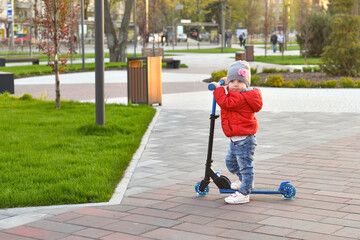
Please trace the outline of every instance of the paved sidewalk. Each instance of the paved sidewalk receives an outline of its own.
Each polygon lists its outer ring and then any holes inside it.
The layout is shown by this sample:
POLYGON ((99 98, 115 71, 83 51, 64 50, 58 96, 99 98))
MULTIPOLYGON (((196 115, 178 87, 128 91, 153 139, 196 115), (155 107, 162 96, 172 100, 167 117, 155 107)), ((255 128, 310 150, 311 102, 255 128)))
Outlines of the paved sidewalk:
MULTIPOLYGON (((47 208, 19 209, 0 210, 0 239, 157 239, 192 239, 327 239, 360 239, 360 187, 360 126, 360 95, 356 89, 282 89, 262 88, 265 103, 264 108, 257 116, 259 121, 258 142, 255 158, 256 187, 276 188, 283 180, 291 180, 297 191, 295 198, 291 200, 285 200, 281 196, 265 195, 252 195, 250 203, 243 205, 226 205, 222 199, 227 195, 221 195, 211 182, 209 194, 203 197, 197 196, 194 190, 195 183, 201 180, 204 174, 209 130, 209 118, 212 96, 206 89, 206 83, 173 81, 167 77, 164 84, 168 84, 168 90, 163 96, 163 106, 157 108, 157 114, 147 134, 126 175, 125 192, 120 204, 108 203, 93 205, 64 206, 47 208), (193 87, 192 91, 185 90, 193 87)), ((228 176, 232 180, 236 180, 226 169, 224 162, 228 141, 221 132, 220 121, 217 120, 213 151, 214 169, 228 176)), ((83 83, 78 85, 70 85, 68 91, 73 95, 89 83, 83 83)), ((85 90, 80 100, 88 100, 92 94, 85 90)), ((111 99, 114 103, 126 100, 126 95, 111 99)), ((189 68, 200 74, 207 74, 199 67, 189 68)), ((178 76, 184 79, 189 75, 179 72, 178 76)), ((15 88, 28 87, 32 85, 17 85, 15 88)), ((211 66, 209 62, 207 71, 211 73, 211 66)))

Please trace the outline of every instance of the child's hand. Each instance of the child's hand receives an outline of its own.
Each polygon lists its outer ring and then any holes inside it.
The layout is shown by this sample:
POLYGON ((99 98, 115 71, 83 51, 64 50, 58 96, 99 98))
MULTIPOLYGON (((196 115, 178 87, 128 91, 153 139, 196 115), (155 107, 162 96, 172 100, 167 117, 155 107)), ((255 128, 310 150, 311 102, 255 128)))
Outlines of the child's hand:
POLYGON ((212 83, 215 87, 216 88, 220 87, 220 84, 217 82, 211 82, 211 85, 212 83))
POLYGON ((225 82, 224 85, 227 85, 227 77, 223 77, 219 80, 223 80, 225 82))

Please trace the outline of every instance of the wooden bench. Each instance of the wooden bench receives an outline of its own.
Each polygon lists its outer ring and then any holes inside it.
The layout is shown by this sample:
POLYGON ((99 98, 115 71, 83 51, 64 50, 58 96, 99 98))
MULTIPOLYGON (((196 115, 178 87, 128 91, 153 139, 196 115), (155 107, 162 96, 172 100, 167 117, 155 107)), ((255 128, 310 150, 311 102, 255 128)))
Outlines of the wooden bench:
POLYGON ((5 66, 6 63, 11 62, 32 62, 33 65, 39 65, 39 58, 35 57, 22 57, 20 58, 0 58, 0 66, 5 66))
POLYGON ((12 73, 4 72, 0 72, 0 93, 9 92, 10 94, 14 94, 14 74, 12 73))
POLYGON ((164 55, 164 49, 162 48, 142 48, 142 56, 145 57, 154 57, 161 56, 162 58, 162 62, 163 62, 167 63, 166 68, 180 68, 180 60, 175 60, 172 58, 165 58, 164 55))

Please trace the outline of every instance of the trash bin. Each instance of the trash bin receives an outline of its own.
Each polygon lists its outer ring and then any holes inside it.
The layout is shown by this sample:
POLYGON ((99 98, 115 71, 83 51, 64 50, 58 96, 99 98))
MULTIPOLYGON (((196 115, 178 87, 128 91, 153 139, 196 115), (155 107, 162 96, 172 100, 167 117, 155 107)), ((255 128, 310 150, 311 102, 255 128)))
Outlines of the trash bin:
POLYGON ((12 73, 4 72, 0 72, 0 93, 9 92, 10 94, 14 94, 14 74, 12 73))
POLYGON ((128 102, 139 104, 146 104, 151 105, 156 103, 161 105, 162 101, 162 85, 161 80, 162 62, 161 57, 131 57, 127 59, 128 82, 128 86, 127 90, 128 94, 128 102))
POLYGON ((245 53, 241 52, 237 52, 236 51, 235 56, 236 61, 241 60, 245 60, 245 53))
POLYGON ((180 67, 180 60, 172 60, 174 61, 167 62, 166 68, 172 68, 179 69, 180 67))
POLYGON ((254 61, 254 46, 252 45, 248 45, 246 46, 245 47, 245 60, 248 61, 254 61))

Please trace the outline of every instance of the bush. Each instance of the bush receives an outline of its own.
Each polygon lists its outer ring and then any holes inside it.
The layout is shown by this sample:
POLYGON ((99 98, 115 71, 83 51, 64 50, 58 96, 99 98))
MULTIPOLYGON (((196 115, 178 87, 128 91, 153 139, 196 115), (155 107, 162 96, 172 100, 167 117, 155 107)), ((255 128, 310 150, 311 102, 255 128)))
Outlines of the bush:
POLYGON ((312 67, 303 67, 302 70, 303 68, 303 72, 312 72, 312 67))
POLYGON ((276 73, 277 71, 277 69, 275 68, 263 68, 262 74, 263 73, 276 73))
POLYGON ((251 73, 252 75, 257 73, 257 68, 251 68, 251 73))
POLYGON ((260 82, 261 78, 259 75, 255 74, 251 76, 251 85, 258 86, 260 82))
POLYGON ((290 81, 284 81, 282 85, 282 87, 289 88, 293 88, 294 86, 294 84, 290 81))
POLYGON ((302 72, 302 70, 300 69, 294 69, 293 72, 296 73, 302 72))
POLYGON ((214 81, 218 82, 222 77, 226 77, 227 75, 227 70, 220 70, 222 71, 212 72, 211 75, 212 81, 214 81))
POLYGON ((355 86, 355 82, 350 78, 348 78, 342 77, 340 81, 340 86, 344 88, 354 88, 355 86))
POLYGON ((360 88, 360 80, 357 80, 357 87, 360 88))
POLYGON ((282 87, 284 81, 281 75, 269 75, 265 83, 267 85, 265 86, 276 87, 282 87))
POLYGON ((321 72, 321 71, 320 67, 316 66, 314 67, 313 68, 313 72, 321 72))
POLYGON ((34 98, 29 94, 24 94, 23 96, 18 99, 22 100, 31 100, 34 98))
POLYGON ((301 78, 300 80, 296 80, 296 79, 293 80, 293 84, 295 88, 305 88, 309 86, 310 85, 309 83, 310 81, 305 80, 307 79, 301 78))
POLYGON ((326 81, 323 81, 320 85, 320 87, 325 88, 336 88, 338 83, 337 80, 330 80, 326 81))

